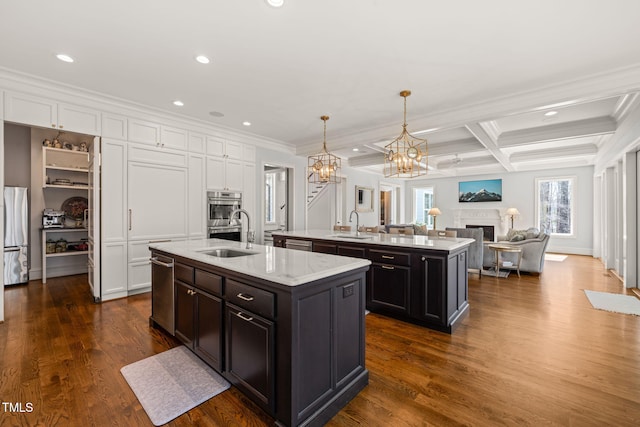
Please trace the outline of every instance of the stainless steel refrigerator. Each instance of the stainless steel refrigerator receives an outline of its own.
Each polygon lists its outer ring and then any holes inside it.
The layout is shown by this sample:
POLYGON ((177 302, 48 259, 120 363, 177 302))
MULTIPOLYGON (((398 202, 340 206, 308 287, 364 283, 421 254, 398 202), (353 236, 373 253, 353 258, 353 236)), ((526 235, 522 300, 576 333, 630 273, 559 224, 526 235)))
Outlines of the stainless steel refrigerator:
POLYGON ((28 195, 27 188, 19 187, 4 187, 4 284, 7 285, 25 283, 29 281, 28 266, 28 230, 29 214, 28 195))

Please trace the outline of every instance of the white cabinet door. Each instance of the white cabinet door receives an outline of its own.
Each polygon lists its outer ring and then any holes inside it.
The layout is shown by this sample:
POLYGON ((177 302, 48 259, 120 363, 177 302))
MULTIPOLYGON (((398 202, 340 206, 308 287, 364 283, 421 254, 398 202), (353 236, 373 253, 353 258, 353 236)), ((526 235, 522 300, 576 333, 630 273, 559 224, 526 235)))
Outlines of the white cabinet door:
POLYGON ((223 139, 216 137, 208 136, 206 139, 206 154, 210 156, 224 157, 225 153, 225 142, 223 139))
POLYGON ((252 145, 244 144, 243 149, 242 160, 246 162, 255 162, 256 152, 256 147, 252 145))
POLYGON ((242 191, 243 187, 243 162, 238 160, 226 159, 225 172, 225 189, 229 190, 238 191, 242 191))
POLYGON ((91 135, 101 135, 101 115, 98 111, 84 107, 68 104, 58 104, 58 128, 67 131, 71 131, 91 135))
POLYGON ((160 126, 159 124, 142 120, 129 118, 128 121, 128 137, 129 141, 159 146, 160 142, 160 126))
POLYGON ((233 141, 229 141, 227 140, 225 144, 225 154, 227 158, 232 159, 241 160, 243 153, 243 144, 233 141))
POLYGON ((104 138, 102 143, 102 241, 106 243, 119 242, 126 241, 128 236, 127 211, 127 146, 126 142, 112 139, 104 138))
POLYGON ((102 301, 104 301, 127 296, 127 244, 124 240, 123 242, 107 243, 103 242, 101 255, 102 263, 102 301))
POLYGON ((189 168, 188 203, 189 209, 188 216, 189 239, 202 238, 206 237, 206 201, 205 178, 205 155, 189 154, 189 168))
POLYGON ((186 130, 162 125, 161 127, 160 146, 163 147, 185 150, 187 149, 187 132, 186 130))
POLYGON ((128 168, 128 234, 129 240, 159 239, 170 238, 187 238, 187 208, 188 204, 187 195, 187 168, 182 168, 133 162, 129 161, 128 168))
POLYGON ((8 92, 5 94, 4 107, 4 115, 5 121, 13 122, 48 128, 57 128, 58 124, 57 104, 55 101, 24 94, 8 92))
POLYGON ((225 161, 223 158, 213 157, 207 157, 206 162, 206 186, 208 190, 224 190, 226 185, 225 180, 225 161))
POLYGON ((194 133, 189 132, 188 143, 188 148, 190 152, 197 153, 205 153, 206 149, 206 136, 202 134, 194 133))
POLYGON ((102 136, 106 138, 113 138, 121 140, 127 140, 128 129, 127 128, 128 126, 127 117, 108 113, 102 113, 102 136))

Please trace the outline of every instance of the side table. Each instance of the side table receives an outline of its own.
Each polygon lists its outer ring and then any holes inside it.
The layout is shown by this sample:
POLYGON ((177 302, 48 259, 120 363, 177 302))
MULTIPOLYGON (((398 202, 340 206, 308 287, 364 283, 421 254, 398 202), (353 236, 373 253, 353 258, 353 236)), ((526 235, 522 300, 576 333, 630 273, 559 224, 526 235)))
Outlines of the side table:
POLYGON ((489 244, 487 247, 495 251, 495 262, 496 274, 500 268, 507 269, 516 270, 519 278, 520 276, 520 267, 522 256, 522 249, 518 247, 512 245, 504 244, 489 244), (500 253, 518 253, 517 262, 515 265, 504 265, 504 262, 500 262, 500 253))

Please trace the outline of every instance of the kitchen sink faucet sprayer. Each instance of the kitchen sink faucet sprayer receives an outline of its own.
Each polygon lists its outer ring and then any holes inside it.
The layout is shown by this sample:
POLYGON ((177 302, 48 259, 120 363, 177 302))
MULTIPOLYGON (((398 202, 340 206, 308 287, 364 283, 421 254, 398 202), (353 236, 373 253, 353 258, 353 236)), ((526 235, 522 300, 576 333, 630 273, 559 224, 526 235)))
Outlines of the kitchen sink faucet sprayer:
MULTIPOLYGON (((247 241, 246 248, 248 249, 252 248, 252 243, 254 242, 255 236, 255 232, 250 229, 250 219, 249 215, 247 211, 243 209, 236 209, 231 212, 229 222, 230 226, 236 213, 243 213, 246 215, 247 219, 247 241)), ((239 220, 240 218, 240 214, 238 218, 239 220)))
POLYGON ((349 222, 352 222, 352 216, 355 212, 356 216, 356 236, 359 236, 359 214, 356 210, 352 210, 349 217, 349 222))

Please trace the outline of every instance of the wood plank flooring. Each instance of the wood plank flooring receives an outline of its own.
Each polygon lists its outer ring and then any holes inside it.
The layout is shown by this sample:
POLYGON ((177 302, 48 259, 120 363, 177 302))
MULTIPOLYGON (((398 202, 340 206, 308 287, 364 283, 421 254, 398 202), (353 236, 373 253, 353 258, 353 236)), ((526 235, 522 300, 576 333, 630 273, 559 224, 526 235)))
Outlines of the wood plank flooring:
MULTIPOLYGON (((470 314, 452 336, 373 314, 367 316, 366 361, 371 383, 327 424, 331 426, 498 426, 502 425, 533 426, 640 426, 640 317, 593 310, 582 289, 632 294, 624 290, 619 281, 591 257, 570 256, 563 262, 547 261, 542 276, 512 275, 506 279, 469 275, 470 314)), ((39 282, 5 289, 5 322, 0 327, 0 426, 152 426, 150 421, 119 371, 122 366, 179 345, 176 340, 148 326, 151 299, 148 294, 94 305, 84 276, 48 279, 46 286, 39 282), (7 403, 20 403, 24 411, 32 404, 32 412, 13 412, 7 403)), ((274 421, 233 388, 170 422, 169 426, 271 426, 274 421)))

